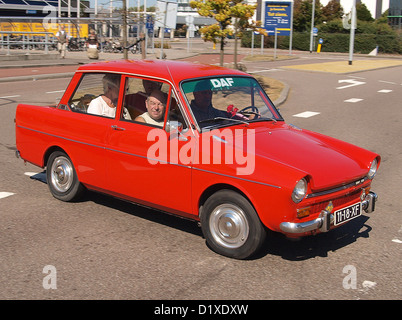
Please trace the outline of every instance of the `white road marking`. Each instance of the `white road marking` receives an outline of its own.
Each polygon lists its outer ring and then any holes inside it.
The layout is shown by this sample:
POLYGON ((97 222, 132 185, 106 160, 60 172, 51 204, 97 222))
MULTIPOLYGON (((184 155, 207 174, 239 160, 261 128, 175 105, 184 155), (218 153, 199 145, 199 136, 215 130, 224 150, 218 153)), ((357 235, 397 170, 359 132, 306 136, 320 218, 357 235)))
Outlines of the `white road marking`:
POLYGON ((66 90, 59 90, 55 91, 51 91, 45 93, 47 94, 58 93, 61 93, 65 91, 66 90))
POLYGON ((350 98, 352 99, 344 100, 344 102, 353 103, 359 102, 363 100, 364 99, 356 98, 350 98))
POLYGON ((267 69, 261 70, 251 71, 248 73, 252 74, 257 73, 268 72, 272 72, 283 71, 285 70, 278 69, 272 68, 274 69, 267 69))
POLYGON ((347 79, 343 80, 338 80, 338 83, 348 83, 350 84, 343 86, 335 88, 337 89, 343 89, 355 86, 366 84, 366 82, 354 80, 355 79, 347 79))
POLYGON ((378 80, 379 82, 383 83, 396 85, 398 83, 388 81, 378 80))
POLYGON ((389 93, 393 91, 394 90, 392 90, 383 89, 376 92, 380 93, 389 93))
POLYGON ((13 95, 11 96, 6 96, 0 97, 0 99, 13 98, 22 96, 20 95, 13 95))
POLYGON ((312 117, 321 113, 319 112, 306 111, 298 114, 293 115, 294 117, 307 118, 312 117))
POLYGON ((34 175, 38 174, 38 172, 25 172, 24 175, 26 175, 30 177, 34 175))
POLYGON ((9 196, 14 195, 14 193, 10 192, 0 192, 0 199, 3 198, 5 198, 9 196))
POLYGON ((402 242, 402 240, 400 240, 396 238, 391 241, 397 243, 401 244, 402 242))

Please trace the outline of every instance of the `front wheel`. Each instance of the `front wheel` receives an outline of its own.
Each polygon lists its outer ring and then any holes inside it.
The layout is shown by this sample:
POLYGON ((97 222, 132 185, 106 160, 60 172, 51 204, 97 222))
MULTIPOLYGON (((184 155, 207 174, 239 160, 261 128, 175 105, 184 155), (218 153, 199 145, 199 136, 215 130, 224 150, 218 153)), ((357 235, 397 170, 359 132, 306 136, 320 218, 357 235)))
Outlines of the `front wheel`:
POLYGON ((46 173, 47 181, 48 186, 53 196, 58 199, 64 201, 71 201, 76 200, 83 194, 84 188, 79 181, 75 170, 70 158, 63 152, 57 151, 51 154, 48 160, 46 173))
POLYGON ((237 259, 246 259, 256 253, 264 241, 266 234, 264 227, 260 221, 255 210, 248 200, 238 193, 231 190, 221 190, 212 195, 205 203, 201 215, 201 225, 203 233, 209 246, 216 252, 225 256, 237 259))

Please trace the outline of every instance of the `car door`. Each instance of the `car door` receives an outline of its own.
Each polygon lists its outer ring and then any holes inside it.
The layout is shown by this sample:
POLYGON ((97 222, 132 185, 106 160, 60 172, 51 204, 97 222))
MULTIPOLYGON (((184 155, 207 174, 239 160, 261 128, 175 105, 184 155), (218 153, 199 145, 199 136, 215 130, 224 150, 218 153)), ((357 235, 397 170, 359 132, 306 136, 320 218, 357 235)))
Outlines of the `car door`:
POLYGON ((68 108, 72 112, 66 112, 63 117, 54 120, 54 126, 56 124, 65 139, 64 144, 67 152, 71 158, 74 164, 80 181, 92 189, 103 191, 107 189, 105 159, 106 154, 105 148, 111 126, 114 122, 114 116, 109 116, 89 112, 89 106, 99 100, 105 93, 105 81, 112 75, 117 81, 116 87, 118 91, 121 76, 117 74, 100 73, 84 73, 79 80, 76 87, 66 102, 68 108))
POLYGON ((173 213, 186 216, 191 214, 191 162, 188 157, 179 157, 180 150, 189 148, 195 141, 191 138, 192 132, 182 114, 175 98, 171 87, 168 83, 160 81, 154 81, 154 90, 161 90, 166 96, 166 104, 161 126, 137 121, 138 116, 146 110, 145 101, 140 96, 146 97, 148 94, 143 86, 148 85, 143 79, 135 77, 126 77, 124 95, 120 109, 120 117, 116 117, 115 122, 111 128, 107 149, 107 178, 110 190, 118 196, 145 205, 173 213), (184 127, 180 134, 177 129, 178 122, 184 127), (130 114, 131 120, 124 116, 128 113, 130 114))

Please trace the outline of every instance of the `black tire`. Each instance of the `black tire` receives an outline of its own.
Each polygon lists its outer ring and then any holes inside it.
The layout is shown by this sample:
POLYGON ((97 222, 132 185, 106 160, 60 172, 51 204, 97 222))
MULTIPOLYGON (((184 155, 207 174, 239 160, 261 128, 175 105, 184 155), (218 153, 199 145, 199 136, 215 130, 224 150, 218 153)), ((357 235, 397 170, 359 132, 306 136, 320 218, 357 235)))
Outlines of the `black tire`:
POLYGON ((202 231, 210 248, 221 255, 237 259, 245 259, 250 257, 257 252, 264 241, 266 236, 266 232, 255 210, 248 200, 238 193, 231 190, 220 190, 208 198, 203 206, 200 219, 202 231))
POLYGON ((47 182, 50 191, 54 197, 60 200, 68 202, 69 201, 73 201, 78 199, 82 196, 84 189, 83 185, 79 181, 74 167, 70 158, 63 152, 59 151, 54 151, 50 156, 47 163, 47 168, 46 172, 47 182))

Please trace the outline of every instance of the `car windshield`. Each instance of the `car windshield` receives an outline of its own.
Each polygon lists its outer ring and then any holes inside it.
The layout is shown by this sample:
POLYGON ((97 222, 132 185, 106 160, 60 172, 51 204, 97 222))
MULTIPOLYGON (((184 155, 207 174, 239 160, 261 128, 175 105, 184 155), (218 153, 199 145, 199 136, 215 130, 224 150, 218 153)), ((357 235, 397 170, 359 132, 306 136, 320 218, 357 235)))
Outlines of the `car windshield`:
POLYGON ((193 114, 198 124, 201 129, 231 125, 236 124, 247 124, 258 121, 274 121, 283 120, 277 109, 274 106, 256 79, 252 77, 224 76, 217 76, 219 77, 205 78, 183 82, 181 87, 193 114))

